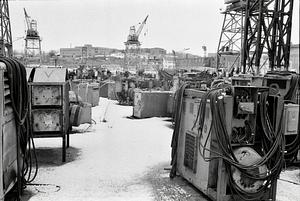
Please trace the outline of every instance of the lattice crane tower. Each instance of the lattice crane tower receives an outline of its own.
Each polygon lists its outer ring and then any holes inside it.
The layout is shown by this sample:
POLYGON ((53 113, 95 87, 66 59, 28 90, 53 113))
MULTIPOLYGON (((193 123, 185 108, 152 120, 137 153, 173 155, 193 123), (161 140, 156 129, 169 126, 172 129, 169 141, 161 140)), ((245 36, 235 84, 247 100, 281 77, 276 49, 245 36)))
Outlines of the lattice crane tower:
POLYGON ((25 43, 25 57, 27 61, 29 59, 27 58, 38 56, 39 58, 40 63, 41 61, 41 55, 42 57, 41 50, 41 39, 37 30, 37 21, 31 18, 27 13, 25 7, 24 9, 25 19, 27 28, 25 32, 26 32, 25 43))
POLYGON ((293 0, 225 0, 226 10, 222 13, 225 15, 217 52, 217 69, 226 69, 229 73, 235 69, 237 72, 259 74, 263 66, 268 65, 269 70, 288 70, 290 49, 293 5, 293 0), (227 56, 227 60, 223 59, 227 56))
POLYGON ((0 56, 12 57, 13 55, 12 39, 11 30, 10 20, 9 13, 8 0, 0 0, 0 18, 1 22, 0 27, 1 27, 0 44, 0 56))
POLYGON ((144 19, 142 23, 139 23, 140 25, 136 31, 136 26, 131 26, 130 28, 128 37, 126 42, 124 42, 125 46, 124 66, 124 70, 129 70, 129 66, 135 66, 136 70, 140 68, 140 48, 141 44, 139 40, 139 37, 143 29, 143 28, 147 21, 148 17, 148 14, 145 19, 144 19))

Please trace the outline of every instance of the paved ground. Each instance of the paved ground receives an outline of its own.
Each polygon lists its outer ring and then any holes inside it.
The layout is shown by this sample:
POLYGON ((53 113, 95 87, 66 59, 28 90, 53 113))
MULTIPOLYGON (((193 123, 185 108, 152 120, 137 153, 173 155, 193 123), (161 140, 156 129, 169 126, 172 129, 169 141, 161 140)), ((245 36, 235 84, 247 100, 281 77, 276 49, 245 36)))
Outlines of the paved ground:
POLYGON ((201 194, 180 177, 170 180, 168 176, 169 172, 170 154, 170 144, 172 135, 171 122, 166 118, 132 119, 126 118, 132 115, 132 107, 117 105, 102 98, 99 106, 93 108, 93 118, 97 123, 86 130, 89 125, 83 125, 75 129, 78 133, 71 135, 71 146, 68 150, 67 160, 66 164, 61 162, 61 139, 35 139, 36 144, 39 164, 39 170, 37 178, 34 182, 39 185, 29 186, 26 190, 22 200, 35 201, 90 201, 104 200, 111 201, 184 201, 192 200, 205 201, 201 194), (104 118, 106 122, 102 122, 104 118))

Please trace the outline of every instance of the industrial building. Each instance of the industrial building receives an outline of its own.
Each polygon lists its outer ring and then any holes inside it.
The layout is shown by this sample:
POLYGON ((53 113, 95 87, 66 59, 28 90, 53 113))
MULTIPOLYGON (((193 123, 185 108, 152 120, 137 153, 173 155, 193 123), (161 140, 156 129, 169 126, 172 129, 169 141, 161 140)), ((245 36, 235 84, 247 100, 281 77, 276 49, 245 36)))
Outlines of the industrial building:
POLYGON ((112 53, 116 51, 116 50, 111 48, 97 47, 93 47, 93 46, 89 44, 85 44, 84 46, 77 46, 73 48, 60 48, 60 56, 65 57, 94 57, 99 55, 100 56, 110 55, 112 53))

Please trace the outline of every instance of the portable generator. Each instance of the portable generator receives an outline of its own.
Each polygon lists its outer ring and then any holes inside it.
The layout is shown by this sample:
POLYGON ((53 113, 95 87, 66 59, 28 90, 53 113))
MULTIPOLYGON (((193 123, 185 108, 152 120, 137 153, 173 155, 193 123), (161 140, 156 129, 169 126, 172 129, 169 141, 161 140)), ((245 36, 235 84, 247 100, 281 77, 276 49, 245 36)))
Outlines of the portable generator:
POLYGON ((175 116, 175 128, 179 123, 177 135, 175 129, 172 141, 172 170, 170 176, 175 176, 174 172, 178 174, 190 182, 198 189, 212 199, 217 201, 257 199, 258 200, 275 200, 276 194, 276 187, 277 177, 281 170, 282 160, 280 146, 271 141, 270 145, 275 149, 278 154, 266 159, 266 155, 270 149, 262 144, 267 138, 263 132, 267 132, 270 136, 269 129, 261 125, 265 118, 261 119, 259 114, 265 111, 264 102, 268 88, 249 86, 234 86, 224 89, 212 90, 208 92, 191 89, 185 89, 182 95, 181 101, 178 100, 176 108, 181 108, 181 113, 177 112, 177 119, 175 116), (271 161, 278 156, 279 163, 275 168, 271 161), (272 176, 270 176, 270 169, 272 169, 272 176), (260 95, 263 91, 264 96, 260 95))

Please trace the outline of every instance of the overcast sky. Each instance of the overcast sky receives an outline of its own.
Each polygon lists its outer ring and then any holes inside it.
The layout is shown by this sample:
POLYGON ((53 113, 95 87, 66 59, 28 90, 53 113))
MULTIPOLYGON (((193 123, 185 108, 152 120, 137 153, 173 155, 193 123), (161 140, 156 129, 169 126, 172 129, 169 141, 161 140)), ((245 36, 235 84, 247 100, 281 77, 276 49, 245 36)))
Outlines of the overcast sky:
MULTIPOLYGON (((62 47, 79 46, 86 44, 91 44, 98 47, 108 47, 124 49, 124 42, 126 41, 130 26, 136 25, 140 22, 149 14, 149 18, 140 37, 142 43, 142 47, 161 47, 169 51, 173 50, 180 51, 186 48, 190 48, 188 52, 200 55, 203 55, 202 46, 206 45, 209 52, 216 52, 222 24, 223 16, 220 12, 220 8, 224 7, 223 0, 33 0, 10 0, 9 4, 12 32, 14 42, 13 47, 17 50, 24 50, 24 39, 16 40, 25 35, 25 21, 23 8, 26 8, 28 15, 38 21, 38 30, 42 39, 42 51, 57 50, 62 47)), ((292 40, 293 43, 299 43, 299 0, 295 0, 292 40)))

